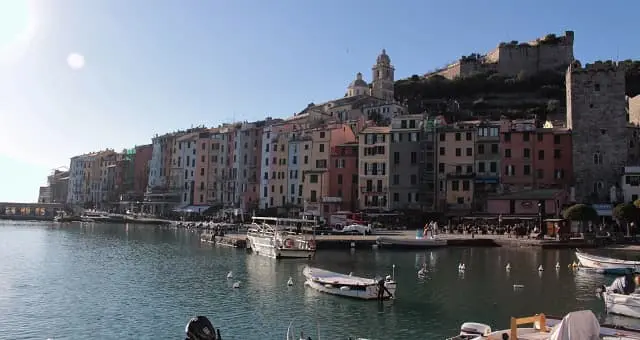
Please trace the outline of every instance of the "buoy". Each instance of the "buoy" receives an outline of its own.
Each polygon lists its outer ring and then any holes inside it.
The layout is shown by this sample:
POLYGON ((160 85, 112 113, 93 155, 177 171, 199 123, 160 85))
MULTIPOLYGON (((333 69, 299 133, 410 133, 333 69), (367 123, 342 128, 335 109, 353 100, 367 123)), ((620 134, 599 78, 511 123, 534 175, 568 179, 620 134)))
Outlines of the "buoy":
POLYGON ((464 271, 466 269, 465 264, 461 262, 458 267, 459 272, 460 271, 464 271))
POLYGON ((355 242, 351 242, 350 245, 351 248, 355 248, 356 244, 355 242))
POLYGON ((561 267, 559 262, 557 262, 555 267, 556 269, 560 269, 561 267))
POLYGON ((240 281, 236 281, 233 285, 233 288, 240 288, 240 281))
POLYGON ((290 276, 287 282, 287 285, 290 286, 294 285, 293 284, 293 281, 291 277, 290 276))
POLYGON ((511 270, 511 266, 510 263, 507 263, 506 268, 505 266, 506 271, 510 271, 511 270))
POLYGON ((233 278, 233 272, 231 271, 229 271, 227 275, 227 279, 229 279, 233 278))
POLYGON ((538 268, 539 273, 540 272, 544 271, 543 267, 541 264, 538 268))

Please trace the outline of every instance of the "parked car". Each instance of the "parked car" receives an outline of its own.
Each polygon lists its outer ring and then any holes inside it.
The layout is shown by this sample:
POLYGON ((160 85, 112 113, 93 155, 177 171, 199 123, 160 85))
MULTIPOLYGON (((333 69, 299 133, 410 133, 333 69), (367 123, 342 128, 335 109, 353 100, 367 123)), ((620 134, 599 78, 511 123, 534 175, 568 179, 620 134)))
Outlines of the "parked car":
POLYGON ((342 233, 349 234, 357 234, 368 235, 372 234, 372 229, 369 225, 355 224, 349 224, 351 225, 344 226, 341 231, 342 233))

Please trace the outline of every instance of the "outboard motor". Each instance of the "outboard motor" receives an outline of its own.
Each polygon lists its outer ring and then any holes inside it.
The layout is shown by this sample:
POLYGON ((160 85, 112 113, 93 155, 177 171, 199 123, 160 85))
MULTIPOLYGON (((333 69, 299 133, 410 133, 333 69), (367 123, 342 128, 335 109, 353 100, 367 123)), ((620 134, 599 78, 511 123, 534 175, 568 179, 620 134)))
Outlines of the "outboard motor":
POLYGON ((484 337, 488 337, 491 332, 491 327, 485 324, 472 322, 467 322, 462 324, 460 331, 460 337, 466 337, 470 339, 475 338, 480 336, 484 337))
POLYGON ((185 340, 222 340, 219 329, 215 329, 211 323, 206 317, 202 316, 197 316, 189 320, 185 328, 186 338, 185 340))

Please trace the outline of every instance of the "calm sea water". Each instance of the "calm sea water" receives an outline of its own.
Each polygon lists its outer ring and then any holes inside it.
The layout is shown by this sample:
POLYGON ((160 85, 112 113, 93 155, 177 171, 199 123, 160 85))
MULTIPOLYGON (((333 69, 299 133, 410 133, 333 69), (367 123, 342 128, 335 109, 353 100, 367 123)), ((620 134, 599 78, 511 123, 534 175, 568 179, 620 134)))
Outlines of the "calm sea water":
POLYGON ((369 276, 391 274, 393 264, 398 285, 397 300, 383 303, 352 300, 322 294, 304 287, 301 272, 306 261, 277 261, 247 254, 242 250, 201 245, 197 233, 149 226, 72 224, 61 226, 43 224, 3 223, 0 227, 0 339, 183 339, 184 326, 192 315, 207 315, 222 332, 224 339, 284 339, 287 327, 292 320, 296 331, 303 330, 315 339, 318 329, 323 339, 344 339, 355 336, 377 339, 439 339, 457 333, 463 321, 477 321, 505 329, 510 316, 523 316, 541 312, 558 316, 577 309, 591 309, 604 321, 640 328, 640 321, 607 316, 595 294, 595 287, 614 279, 566 268, 573 259, 571 251, 542 251, 534 249, 480 248, 468 249, 456 248, 424 252, 352 251, 321 251, 313 262, 327 269, 369 276), (415 272, 424 263, 428 265, 429 277, 419 281, 415 272), (465 261, 467 269, 464 275, 458 274, 457 265, 460 260, 465 261), (241 289, 232 289, 232 281, 242 281, 241 289), (234 280, 226 280, 227 271, 234 271, 234 280), (513 264, 509 274, 504 268, 507 260, 513 264), (523 284, 525 289, 513 290, 513 284, 523 284), (537 268, 541 263, 547 268, 539 275, 537 268), (285 282, 293 277, 294 286, 288 287, 285 282), (557 261, 563 265, 558 272, 554 268, 557 261))

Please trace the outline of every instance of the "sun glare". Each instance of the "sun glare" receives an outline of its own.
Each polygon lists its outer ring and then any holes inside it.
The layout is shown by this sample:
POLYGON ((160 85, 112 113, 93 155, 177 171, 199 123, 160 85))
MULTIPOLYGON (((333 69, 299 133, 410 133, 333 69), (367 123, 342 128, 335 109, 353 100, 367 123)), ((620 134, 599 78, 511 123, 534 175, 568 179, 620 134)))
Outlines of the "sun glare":
POLYGON ((84 67, 85 63, 85 59, 83 55, 76 53, 72 53, 68 55, 67 59, 67 63, 70 68, 76 70, 78 70, 84 67))

